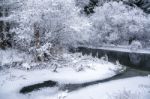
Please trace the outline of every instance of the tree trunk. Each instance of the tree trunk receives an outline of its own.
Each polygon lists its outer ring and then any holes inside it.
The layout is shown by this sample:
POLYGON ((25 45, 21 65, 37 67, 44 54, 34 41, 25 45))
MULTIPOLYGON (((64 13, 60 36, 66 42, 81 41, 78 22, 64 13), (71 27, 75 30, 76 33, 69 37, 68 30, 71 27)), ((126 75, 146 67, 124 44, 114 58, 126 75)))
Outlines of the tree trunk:
POLYGON ((35 44, 36 48, 40 48, 40 34, 39 29, 35 23, 34 26, 34 32, 35 40, 35 44))
POLYGON ((40 31, 38 30, 40 30, 38 26, 36 25, 38 24, 34 24, 34 39, 35 47, 36 47, 35 51, 36 49, 35 56, 35 61, 42 61, 42 59, 40 55, 40 54, 41 53, 36 50, 37 49, 41 48, 40 47, 40 31))

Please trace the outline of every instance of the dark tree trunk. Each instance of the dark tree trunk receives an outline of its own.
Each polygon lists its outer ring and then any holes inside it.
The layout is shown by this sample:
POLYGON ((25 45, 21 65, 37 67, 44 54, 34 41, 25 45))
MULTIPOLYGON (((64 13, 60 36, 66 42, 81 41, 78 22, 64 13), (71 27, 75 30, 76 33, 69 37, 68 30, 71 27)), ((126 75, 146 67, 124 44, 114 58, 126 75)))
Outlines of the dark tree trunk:
POLYGON ((34 32, 35 40, 35 44, 36 48, 40 48, 40 33, 39 28, 35 23, 34 26, 34 32))

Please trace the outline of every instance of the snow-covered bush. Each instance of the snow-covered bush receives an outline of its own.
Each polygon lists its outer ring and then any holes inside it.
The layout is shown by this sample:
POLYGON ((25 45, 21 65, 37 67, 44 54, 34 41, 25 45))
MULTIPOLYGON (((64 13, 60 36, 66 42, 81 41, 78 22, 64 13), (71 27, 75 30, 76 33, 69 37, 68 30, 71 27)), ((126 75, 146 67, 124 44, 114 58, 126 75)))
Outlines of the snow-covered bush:
POLYGON ((59 48, 69 46, 75 46, 76 44, 77 43, 87 41, 89 37, 88 35, 90 31, 91 24, 88 18, 85 17, 80 15, 80 8, 77 7, 75 1, 73 0, 66 0, 64 3, 64 0, 27 0, 23 1, 19 0, 20 1, 22 5, 15 10, 13 12, 10 20, 16 22, 16 26, 12 29, 11 28, 11 32, 15 32, 14 40, 14 44, 18 49, 29 50, 30 47, 37 49, 39 49, 47 43, 51 43, 53 47, 54 46, 59 48))
POLYGON ((26 53, 18 51, 19 50, 12 49, 8 49, 6 50, 0 50, 0 67, 5 68, 5 67, 9 68, 14 67, 19 68, 23 67, 27 67, 27 64, 32 63, 31 62, 33 59, 31 55, 27 55, 26 53), (25 62, 26 64, 24 64, 25 62))
MULTIPOLYGON (((36 29, 39 29, 40 35, 41 36, 43 37, 43 34, 45 38, 40 38, 41 39, 52 40, 56 40, 56 42, 63 43, 61 42, 65 43, 69 41, 63 41, 67 39, 72 40, 72 37, 76 34, 80 32, 84 32, 83 30, 87 29, 90 24, 88 20, 88 19, 79 15, 79 8, 75 6, 75 4, 74 0, 66 0, 65 2, 62 0, 40 0, 39 1, 35 0, 28 0, 26 3, 26 5, 22 7, 23 9, 24 10, 19 13, 19 22, 21 27, 18 28, 20 29, 24 28, 23 31, 18 31, 20 35, 21 33, 27 32, 23 35, 28 35, 23 37, 31 36, 30 37, 30 38, 34 36, 34 25, 36 29)), ((78 36, 77 38, 79 39, 78 36)))
POLYGON ((90 18, 93 23, 93 28, 94 32, 91 37, 91 42, 99 44, 106 43, 120 44, 124 43, 128 44, 131 39, 137 39, 141 41, 147 40, 150 38, 149 31, 150 33, 150 29, 147 27, 150 26, 150 19, 149 15, 145 14, 142 10, 138 8, 134 8, 127 5, 123 4, 123 2, 109 2, 107 3, 106 3, 102 6, 95 8, 95 12, 90 18))
POLYGON ((130 49, 134 51, 135 51, 142 48, 142 44, 138 41, 132 41, 132 43, 130 45, 130 49))
MULTIPOLYGON (((38 58, 35 60, 41 61, 45 61, 50 59, 51 57, 52 59, 52 54, 51 56, 52 52, 51 54, 50 52, 52 48, 52 47, 51 43, 47 43, 42 46, 39 46, 41 47, 37 49, 33 49, 32 53, 33 52, 35 56, 35 58, 38 58), (34 52, 34 50, 35 50, 35 51, 34 52)), ((31 48, 31 50, 32 50, 32 49, 31 48)))

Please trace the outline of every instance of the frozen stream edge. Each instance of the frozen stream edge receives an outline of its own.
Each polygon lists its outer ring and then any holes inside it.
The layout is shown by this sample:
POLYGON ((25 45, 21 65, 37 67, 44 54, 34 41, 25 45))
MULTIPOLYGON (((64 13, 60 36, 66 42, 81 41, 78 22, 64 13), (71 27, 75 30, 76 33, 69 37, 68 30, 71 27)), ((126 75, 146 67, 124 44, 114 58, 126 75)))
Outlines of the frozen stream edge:
POLYGON ((101 80, 94 81, 85 83, 77 84, 59 84, 59 82, 55 82, 48 80, 50 81, 46 81, 42 83, 28 86, 24 87, 20 90, 20 93, 27 94, 25 93, 29 93, 29 92, 38 90, 40 87, 35 86, 38 85, 42 87, 40 88, 49 87, 58 87, 60 91, 61 90, 63 91, 68 90, 68 92, 70 92, 78 90, 85 87, 91 86, 96 84, 108 82, 113 80, 117 80, 131 77, 142 76, 148 76, 146 75, 150 74, 150 71, 146 71, 135 69, 130 68, 128 67, 125 71, 121 72, 118 74, 112 77, 101 80), (46 82, 49 82, 49 84, 48 86, 46 82))

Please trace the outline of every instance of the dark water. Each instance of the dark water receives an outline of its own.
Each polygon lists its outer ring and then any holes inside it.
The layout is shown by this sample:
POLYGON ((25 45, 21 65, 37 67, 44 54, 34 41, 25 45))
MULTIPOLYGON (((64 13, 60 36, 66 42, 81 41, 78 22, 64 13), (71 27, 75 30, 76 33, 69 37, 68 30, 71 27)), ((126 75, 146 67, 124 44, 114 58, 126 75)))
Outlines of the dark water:
POLYGON ((57 82, 49 80, 50 81, 45 81, 42 83, 40 83, 28 86, 23 87, 20 91, 20 93, 25 94, 36 90, 40 90, 40 88, 49 87, 54 87, 58 85, 57 82))
POLYGON ((64 89, 61 90, 67 90, 71 92, 71 91, 75 91, 80 89, 83 88, 93 85, 101 83, 109 82, 115 80, 123 79, 131 77, 142 76, 148 76, 149 73, 150 75, 150 71, 139 70, 130 68, 126 68, 128 69, 126 71, 111 78, 106 79, 102 80, 98 80, 98 81, 91 82, 80 84, 72 84, 64 85, 64 89))
POLYGON ((150 54, 144 53, 136 53, 132 52, 134 53, 129 52, 117 51, 113 50, 101 49, 88 48, 84 47, 78 47, 76 51, 79 52, 81 52, 84 56, 85 54, 87 55, 98 56, 100 58, 105 55, 109 56, 108 57, 108 61, 112 62, 116 62, 117 59, 122 65, 127 66, 141 70, 145 70, 150 71, 150 54))
POLYGON ((23 87, 20 91, 20 93, 25 94, 27 94, 33 91, 36 91, 41 89, 39 88, 52 87, 58 87, 60 91, 61 90, 65 90, 63 91, 68 90, 70 92, 74 91, 90 86, 101 83, 109 82, 115 80, 123 79, 131 77, 142 76, 148 76, 146 75, 150 74, 150 71, 139 70, 131 68, 127 68, 127 70, 126 71, 115 76, 114 77, 102 80, 96 80, 98 81, 84 83, 78 84, 63 84, 59 85, 59 83, 54 81, 46 81, 42 83, 37 84, 23 87))

